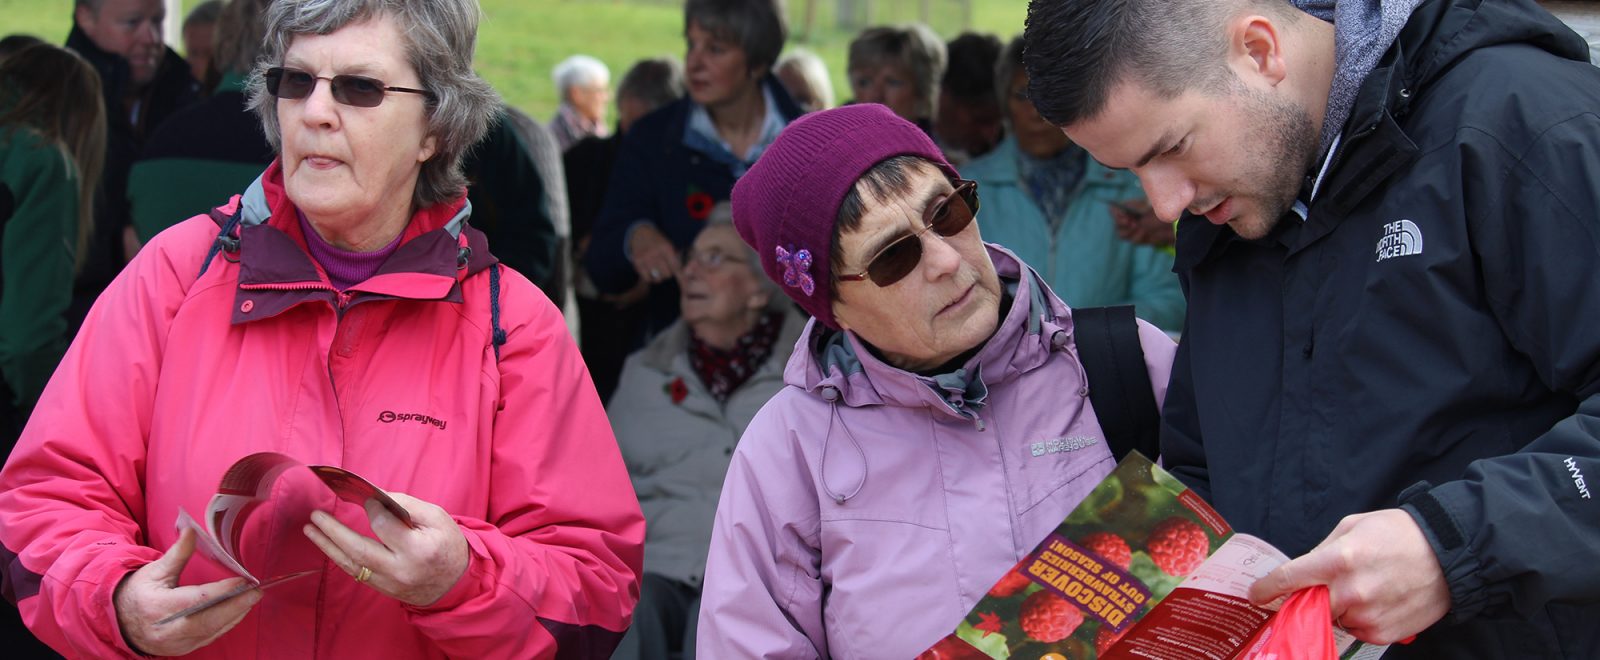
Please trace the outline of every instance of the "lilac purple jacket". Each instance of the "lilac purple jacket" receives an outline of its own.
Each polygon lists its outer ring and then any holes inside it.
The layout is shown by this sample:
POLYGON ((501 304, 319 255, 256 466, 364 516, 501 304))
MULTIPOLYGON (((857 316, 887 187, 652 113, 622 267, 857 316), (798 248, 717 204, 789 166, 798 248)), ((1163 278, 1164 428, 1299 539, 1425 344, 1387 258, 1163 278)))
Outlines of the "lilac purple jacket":
MULTIPOLYGON (((1013 301, 994 337, 960 370, 940 377, 923 377, 890 366, 871 354, 854 334, 809 324, 787 365, 784 388, 753 419, 735 453, 724 485, 713 532, 698 629, 698 654, 708 658, 912 658, 950 632, 999 577, 1037 544, 1113 467, 1076 352, 1071 312, 1014 254, 991 244, 988 251, 1013 301)), ((1156 401, 1163 401, 1175 346, 1159 329, 1140 321, 1140 334, 1156 401)))

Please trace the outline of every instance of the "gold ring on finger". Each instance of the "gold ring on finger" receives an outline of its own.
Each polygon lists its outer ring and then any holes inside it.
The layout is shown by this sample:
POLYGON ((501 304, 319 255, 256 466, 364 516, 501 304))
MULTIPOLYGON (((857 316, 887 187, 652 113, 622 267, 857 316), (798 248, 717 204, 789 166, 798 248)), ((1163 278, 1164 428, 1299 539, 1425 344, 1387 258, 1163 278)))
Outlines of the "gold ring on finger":
POLYGON ((359 583, 365 583, 372 577, 372 572, 367 566, 360 566, 360 569, 354 577, 355 581, 359 583))

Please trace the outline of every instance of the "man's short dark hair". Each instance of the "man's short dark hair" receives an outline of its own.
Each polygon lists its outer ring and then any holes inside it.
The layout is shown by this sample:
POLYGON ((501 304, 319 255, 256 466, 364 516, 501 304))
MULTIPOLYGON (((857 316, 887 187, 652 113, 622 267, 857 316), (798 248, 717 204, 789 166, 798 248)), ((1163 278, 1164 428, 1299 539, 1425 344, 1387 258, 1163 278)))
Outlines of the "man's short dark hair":
POLYGON ((1123 81, 1133 80, 1163 98, 1172 98, 1189 89, 1223 90, 1234 77, 1225 65, 1226 39, 1223 28, 1228 19, 1244 9, 1257 10, 1289 22, 1299 13, 1284 0, 1032 0, 1029 5, 1024 36, 1024 62, 1029 78, 1028 95, 1043 118, 1061 127, 1097 116, 1103 110, 1113 89, 1123 81))
POLYGON ((966 32, 947 43, 947 65, 941 84, 941 90, 965 102, 987 102, 994 87, 995 66, 1002 50, 1002 42, 994 35, 966 32))

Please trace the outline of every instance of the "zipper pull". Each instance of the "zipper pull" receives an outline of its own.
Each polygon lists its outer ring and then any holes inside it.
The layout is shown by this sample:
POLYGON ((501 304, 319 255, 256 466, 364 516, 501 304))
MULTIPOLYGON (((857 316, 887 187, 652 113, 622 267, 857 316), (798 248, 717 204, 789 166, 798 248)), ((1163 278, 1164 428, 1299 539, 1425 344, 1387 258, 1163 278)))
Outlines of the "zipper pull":
POLYGON ((978 432, 984 432, 986 429, 986 424, 982 418, 977 413, 973 413, 973 419, 975 427, 978 432))
POLYGON ((348 306, 352 296, 348 293, 340 290, 337 294, 337 305, 340 310, 344 310, 348 306))

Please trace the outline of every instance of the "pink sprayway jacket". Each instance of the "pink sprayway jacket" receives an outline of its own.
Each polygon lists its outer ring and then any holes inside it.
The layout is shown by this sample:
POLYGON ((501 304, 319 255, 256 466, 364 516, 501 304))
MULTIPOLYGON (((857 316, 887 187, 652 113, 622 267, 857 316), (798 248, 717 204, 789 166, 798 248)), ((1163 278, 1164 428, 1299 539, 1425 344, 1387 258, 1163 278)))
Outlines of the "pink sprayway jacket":
MULTIPOLYGON (((1032 550, 1113 467, 1077 358, 1070 312, 1013 254, 991 244, 988 251, 1014 300, 995 335, 959 373, 930 379, 883 364, 851 333, 833 332, 811 323, 788 363, 785 387, 754 418, 734 453, 717 511, 698 627, 698 653, 706 658, 912 658, 952 631, 1001 575, 1032 550)), ((1140 321, 1140 335, 1156 401, 1163 401, 1175 345, 1159 329, 1140 321)))
MULTIPOLYGON (((581 358, 557 310, 523 276, 503 269, 492 293, 489 269, 497 267, 481 233, 467 227, 465 199, 421 210, 377 275, 339 294, 306 252, 296 212, 284 194, 276 162, 241 198, 165 231, 146 246, 94 306, 0 475, 0 532, 8 584, 30 629, 68 657, 131 657, 115 616, 112 591, 127 573, 159 557, 175 540, 178 508, 200 516, 229 464, 250 453, 275 450, 307 463, 345 466, 380 486, 437 504, 455 516, 469 544, 469 567, 454 588, 429 607, 409 607, 356 582, 323 558, 321 573, 272 588, 239 625, 191 658, 605 658, 626 627, 637 596, 644 525, 609 425, 581 358), (222 219, 242 211, 237 248, 220 253, 196 279, 222 219), (491 297, 497 292, 505 343, 494 351, 491 297)), ((209 582, 229 575, 197 552, 182 576, 183 585, 209 582)), ((372 536, 361 508, 342 504, 335 513, 344 524, 372 536)), ((295 523, 266 536, 292 545, 302 533, 295 523)))

